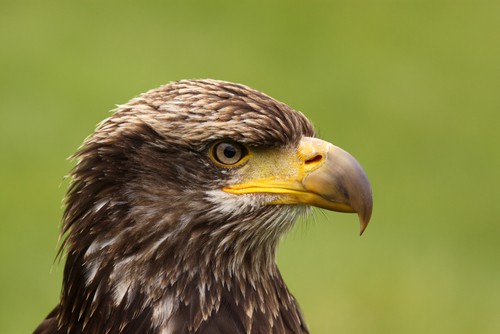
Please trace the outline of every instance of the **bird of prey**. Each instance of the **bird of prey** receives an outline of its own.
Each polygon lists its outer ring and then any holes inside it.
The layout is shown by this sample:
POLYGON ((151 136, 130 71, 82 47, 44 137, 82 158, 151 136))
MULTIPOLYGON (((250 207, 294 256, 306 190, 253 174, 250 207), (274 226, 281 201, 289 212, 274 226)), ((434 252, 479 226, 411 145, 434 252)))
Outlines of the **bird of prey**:
POLYGON ((238 84, 213 80, 182 80, 151 90, 122 105, 89 136, 74 156, 76 165, 70 174, 71 182, 66 198, 62 229, 63 243, 61 249, 66 258, 60 302, 33 333, 110 333, 133 334, 202 333, 309 333, 297 303, 285 284, 277 267, 275 255, 279 240, 293 225, 297 217, 306 215, 313 206, 335 211, 358 213, 363 232, 369 221, 372 210, 372 195, 368 179, 360 164, 346 151, 316 137, 313 127, 303 114, 254 89, 238 84))

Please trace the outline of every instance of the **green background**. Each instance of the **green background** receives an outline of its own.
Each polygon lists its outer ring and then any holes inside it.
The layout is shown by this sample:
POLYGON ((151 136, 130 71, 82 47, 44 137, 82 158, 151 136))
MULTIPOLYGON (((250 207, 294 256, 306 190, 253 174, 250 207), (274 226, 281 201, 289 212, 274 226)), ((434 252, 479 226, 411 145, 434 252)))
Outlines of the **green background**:
POLYGON ((54 263, 61 212, 61 201, 68 183, 62 179, 73 164, 66 159, 116 104, 124 103, 138 94, 167 82, 185 78, 215 78, 243 83, 263 91, 305 113, 316 124, 320 136, 348 150, 358 158, 371 178, 374 194, 373 221, 360 239, 355 215, 315 212, 308 222, 300 222, 280 246, 278 261, 286 282, 301 304, 312 333, 500 333, 500 2, 491 0, 349 1, 4 1, 0 5, 0 143, 1 147, 0 248, 0 333, 30 333, 58 301, 63 264, 54 263))

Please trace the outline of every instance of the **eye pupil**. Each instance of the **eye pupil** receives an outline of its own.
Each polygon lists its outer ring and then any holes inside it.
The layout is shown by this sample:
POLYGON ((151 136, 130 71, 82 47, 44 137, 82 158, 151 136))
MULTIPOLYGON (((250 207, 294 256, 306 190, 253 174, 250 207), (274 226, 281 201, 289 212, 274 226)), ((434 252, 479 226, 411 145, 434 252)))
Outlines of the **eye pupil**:
POLYGON ((247 151, 246 151, 245 147, 240 144, 233 142, 220 142, 213 145, 210 153, 213 159, 217 162, 226 166, 235 165, 243 158, 247 155, 247 151))
POLYGON ((231 146, 226 146, 224 149, 224 153, 225 157, 229 158, 233 158, 237 153, 235 148, 231 146))

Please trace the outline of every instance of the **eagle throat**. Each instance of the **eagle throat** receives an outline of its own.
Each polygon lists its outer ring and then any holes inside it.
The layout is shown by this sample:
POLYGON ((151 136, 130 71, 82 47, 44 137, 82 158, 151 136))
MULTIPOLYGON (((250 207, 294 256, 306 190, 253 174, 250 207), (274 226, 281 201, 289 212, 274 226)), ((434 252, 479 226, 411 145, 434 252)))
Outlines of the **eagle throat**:
MULTIPOLYGON (((303 333, 307 330, 294 297, 289 292, 280 274, 275 261, 275 251, 280 238, 292 225, 296 217, 303 210, 290 206, 278 206, 253 211, 253 216, 246 213, 225 215, 213 209, 202 216, 194 216, 186 212, 157 218, 157 227, 162 228, 162 233, 144 234, 130 246, 130 235, 125 227, 122 233, 105 238, 97 237, 86 247, 78 249, 77 245, 70 245, 66 264, 65 277, 59 322, 63 326, 73 326, 83 332, 105 325, 110 332, 132 333, 144 323, 150 323, 147 333, 159 333, 163 331, 175 333, 210 333, 223 324, 233 333, 292 332, 303 333), (124 324, 119 321, 131 314, 129 322, 124 324)), ((146 213, 126 209, 120 222, 125 226, 138 226, 146 213)), ((103 215, 99 226, 119 223, 107 220, 110 215, 103 215)), ((105 205, 99 210, 107 210, 105 205)), ((100 211, 93 209, 94 215, 100 211)))

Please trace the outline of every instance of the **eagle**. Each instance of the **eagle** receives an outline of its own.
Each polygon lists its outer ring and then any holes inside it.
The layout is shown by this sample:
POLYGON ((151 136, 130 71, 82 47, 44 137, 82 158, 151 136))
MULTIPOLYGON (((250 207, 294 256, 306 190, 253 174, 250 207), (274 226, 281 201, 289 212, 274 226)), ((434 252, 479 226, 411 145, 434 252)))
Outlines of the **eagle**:
POLYGON ((317 138, 311 122, 301 113, 261 92, 240 84, 208 79, 176 81, 149 91, 116 108, 110 117, 101 122, 73 156, 76 163, 69 175, 71 180, 66 196, 61 232, 62 240, 60 251, 66 258, 60 302, 35 330, 35 334, 118 333, 122 334, 213 333, 309 333, 297 302, 286 286, 276 263, 276 252, 279 241, 299 217, 307 216, 313 206, 333 211, 358 213, 362 233, 368 224, 372 213, 372 192, 366 173, 354 157, 337 146, 317 138))

